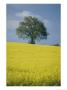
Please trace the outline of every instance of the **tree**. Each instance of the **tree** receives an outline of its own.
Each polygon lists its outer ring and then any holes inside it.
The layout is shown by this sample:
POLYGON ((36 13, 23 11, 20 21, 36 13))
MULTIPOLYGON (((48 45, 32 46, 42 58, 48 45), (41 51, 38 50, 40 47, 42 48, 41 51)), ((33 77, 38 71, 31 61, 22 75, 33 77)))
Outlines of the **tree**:
POLYGON ((38 39, 45 39, 43 38, 47 39, 47 33, 46 28, 42 22, 35 17, 29 16, 27 17, 26 17, 23 19, 25 20, 19 23, 19 27, 16 29, 16 35, 17 33, 18 37, 23 38, 29 38, 30 40, 30 42, 28 43, 35 44, 35 40, 38 39))

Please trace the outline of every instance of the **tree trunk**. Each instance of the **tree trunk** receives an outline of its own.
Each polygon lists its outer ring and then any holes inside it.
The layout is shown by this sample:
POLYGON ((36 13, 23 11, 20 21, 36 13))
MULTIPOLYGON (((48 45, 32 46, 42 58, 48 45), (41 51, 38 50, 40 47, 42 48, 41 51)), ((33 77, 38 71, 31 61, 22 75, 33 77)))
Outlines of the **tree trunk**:
POLYGON ((35 41, 33 37, 31 37, 31 41, 30 42, 31 44, 35 44, 35 41))

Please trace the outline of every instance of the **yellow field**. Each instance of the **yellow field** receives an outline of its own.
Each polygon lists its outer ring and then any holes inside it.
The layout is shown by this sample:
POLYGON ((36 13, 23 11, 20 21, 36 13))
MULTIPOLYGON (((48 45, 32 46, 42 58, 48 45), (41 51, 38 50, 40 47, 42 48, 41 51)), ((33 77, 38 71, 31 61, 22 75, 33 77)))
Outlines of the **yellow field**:
POLYGON ((6 81, 9 86, 11 85, 16 86, 14 85, 19 86, 17 85, 22 86, 28 86, 26 85, 31 86, 29 85, 33 86, 35 85, 38 86, 42 85, 42 86, 46 85, 44 86, 49 86, 60 85, 60 46, 52 46, 38 45, 26 44, 22 43, 8 42, 7 45, 7 76, 6 74, 7 78, 6 81))

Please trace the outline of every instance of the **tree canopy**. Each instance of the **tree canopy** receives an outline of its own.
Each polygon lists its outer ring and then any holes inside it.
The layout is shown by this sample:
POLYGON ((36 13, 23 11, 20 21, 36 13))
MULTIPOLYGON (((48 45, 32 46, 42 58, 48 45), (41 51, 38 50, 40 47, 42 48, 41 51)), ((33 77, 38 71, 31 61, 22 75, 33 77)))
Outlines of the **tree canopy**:
POLYGON ((30 40, 30 42, 28 43, 35 44, 35 40, 38 39, 47 39, 47 34, 48 36, 46 28, 43 23, 39 20, 38 19, 38 18, 30 16, 26 17, 25 17, 23 21, 19 23, 19 26, 16 30, 16 35, 17 33, 18 37, 23 38, 29 38, 30 40))

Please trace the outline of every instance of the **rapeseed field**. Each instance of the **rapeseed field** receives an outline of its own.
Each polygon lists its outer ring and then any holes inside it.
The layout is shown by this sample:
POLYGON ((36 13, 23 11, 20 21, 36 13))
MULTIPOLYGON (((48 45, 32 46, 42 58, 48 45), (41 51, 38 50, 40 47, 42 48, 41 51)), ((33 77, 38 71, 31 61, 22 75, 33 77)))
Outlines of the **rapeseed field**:
POLYGON ((51 46, 45 45, 27 44, 23 43, 11 42, 7 42, 7 55, 6 70, 7 71, 6 74, 6 82, 7 86, 59 86, 61 81, 60 72, 60 46, 51 46))

